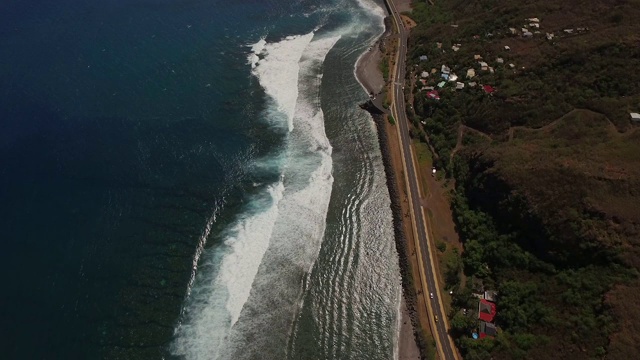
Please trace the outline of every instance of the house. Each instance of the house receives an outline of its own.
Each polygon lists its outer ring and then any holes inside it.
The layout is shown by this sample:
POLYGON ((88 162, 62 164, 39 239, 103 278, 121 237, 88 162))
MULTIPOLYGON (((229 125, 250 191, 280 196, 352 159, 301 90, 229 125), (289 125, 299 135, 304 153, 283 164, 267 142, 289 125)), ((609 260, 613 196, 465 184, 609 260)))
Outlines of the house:
POLYGON ((468 86, 472 88, 476 86, 478 84, 475 82, 470 82, 469 81, 468 86))
POLYGON ((495 302, 497 297, 497 293, 496 291, 488 290, 484 292, 484 299, 488 301, 495 302))
POLYGON ((465 84, 461 82, 456 82, 456 90, 460 90, 464 88, 465 84))
POLYGON ((436 85, 440 88, 443 88, 444 87, 446 83, 445 81, 442 81, 436 85))
POLYGON ((449 74, 450 72, 450 68, 445 65, 442 65, 441 68, 441 72, 444 74, 449 74))
POLYGON ((634 122, 640 122, 640 113, 630 113, 631 120, 634 122))
POLYGON ((513 35, 515 35, 517 33, 517 29, 515 28, 509 28, 510 33, 513 35))
POLYGON ((479 317, 480 320, 486 322, 493 322, 494 319, 497 313, 495 304, 484 299, 481 299, 479 303, 479 307, 478 311, 479 317))
POLYGON ((474 60, 478 60, 482 59, 482 56, 480 55, 474 55, 474 60))
POLYGON ((490 94, 496 91, 491 85, 483 85, 483 90, 486 92, 484 93, 490 94))
POLYGON ((429 73, 426 71, 422 71, 421 76, 420 74, 421 78, 425 78, 429 77, 429 73))
POLYGON ((554 34, 552 33, 546 33, 546 36, 547 40, 552 40, 554 38, 554 34))
POLYGON ((453 51, 456 52, 460 49, 460 47, 455 45, 453 45, 452 48, 453 51))
POLYGON ((521 29, 522 34, 523 33, 528 32, 528 29, 524 27, 522 28, 521 29))
POLYGON ((513 69, 514 67, 515 69, 515 64, 511 63, 510 62, 509 67, 513 69))
POLYGON ((487 71, 488 69, 488 64, 486 62, 480 61, 479 64, 481 66, 481 70, 483 71, 487 71))
POLYGON ((506 51, 510 51, 511 50, 510 47, 505 45, 504 48, 506 51))
POLYGON ((423 90, 428 90, 426 91, 434 90, 434 87, 432 86, 427 86, 422 89, 423 90))
POLYGON ((504 63, 504 59, 502 58, 497 58, 496 61, 497 63, 502 64, 504 63))
POLYGON ((539 23, 530 23, 529 26, 532 27, 539 28, 539 23))
POLYGON ((540 21, 539 19, 534 17, 535 18, 530 18, 524 20, 535 23, 539 23, 540 21))
POLYGON ((532 37, 533 35, 534 34, 528 31, 524 32, 523 33, 523 37, 532 37))
POLYGON ((458 80, 458 76, 455 74, 450 74, 449 79, 447 80, 454 82, 452 81, 456 81, 458 80))
POLYGON ((472 68, 468 69, 467 72, 466 77, 468 78, 472 78, 476 76, 475 70, 472 68))
POLYGON ((441 73, 441 77, 445 80, 449 80, 449 74, 447 74, 443 73, 442 75, 441 73))
POLYGON ((421 82, 423 86, 426 86, 427 82, 425 79, 420 79, 420 83, 421 82))
POLYGON ((437 90, 432 90, 427 92, 426 96, 431 99, 439 100, 440 98, 439 94, 437 90))
POLYGON ((497 334, 497 330, 496 325, 488 322, 482 321, 480 323, 480 336, 479 334, 480 339, 487 337, 494 338, 497 334))
POLYGON ((488 69, 491 74, 495 73, 494 72, 494 68, 493 67, 489 67, 488 69))
POLYGON ((572 34, 574 30, 572 29, 564 29, 563 31, 568 34, 572 34))
POLYGON ((427 61, 428 59, 429 58, 425 55, 421 55, 419 58, 420 61, 427 61))

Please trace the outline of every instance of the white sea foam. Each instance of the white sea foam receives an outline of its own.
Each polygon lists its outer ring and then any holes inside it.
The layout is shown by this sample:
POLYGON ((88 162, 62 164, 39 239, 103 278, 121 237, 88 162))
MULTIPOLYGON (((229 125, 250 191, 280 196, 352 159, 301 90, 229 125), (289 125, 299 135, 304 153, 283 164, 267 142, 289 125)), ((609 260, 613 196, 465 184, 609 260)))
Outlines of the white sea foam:
POLYGON ((199 267, 199 277, 192 291, 186 320, 177 330, 177 339, 173 347, 174 353, 184 355, 191 359, 215 359, 229 331, 238 319, 242 307, 249 295, 251 285, 263 256, 267 248, 278 213, 278 204, 284 192, 284 184, 280 181, 267 189, 270 205, 264 206, 264 199, 257 199, 252 207, 266 206, 266 210, 240 218, 228 232, 223 249, 207 254, 208 258, 199 267), (212 270, 219 265, 218 271, 212 270))
POLYGON ((221 266, 221 270, 218 280, 225 285, 228 291, 228 298, 226 304, 226 308, 231 317, 231 327, 237 321, 243 306, 249 296, 252 283, 264 254, 267 249, 274 225, 278 215, 278 204, 283 197, 284 186, 281 180, 274 186, 268 188, 273 204, 264 212, 238 223, 233 230, 234 236, 230 236, 224 243, 231 249, 224 258, 221 266))
POLYGON ((254 44, 250 45, 251 51, 248 58, 249 63, 252 67, 252 69, 255 68, 260 59, 261 58, 257 55, 261 53, 262 53, 263 49, 266 44, 265 38, 261 38, 259 41, 254 44))
MULTIPOLYGON (((307 46, 299 63, 298 98, 293 118, 295 127, 289 135, 287 157, 284 167, 285 193, 279 204, 278 218, 275 224, 270 244, 251 289, 251 294, 236 325, 230 333, 223 358, 238 359, 249 359, 259 357, 265 349, 279 343, 282 351, 292 329, 294 316, 300 305, 301 280, 311 269, 317 257, 323 239, 329 202, 333 183, 331 154, 332 149, 324 129, 324 115, 320 106, 319 90, 322 77, 319 72, 327 54, 341 37, 340 35, 312 40, 307 46)), ((262 85, 264 79, 259 78, 262 85)))
POLYGON ((261 85, 269 96, 274 99, 277 105, 277 110, 285 114, 289 132, 293 130, 293 116, 298 95, 298 90, 296 85, 298 82, 299 62, 305 49, 313 37, 313 33, 300 36, 290 36, 276 43, 264 43, 258 42, 252 48, 252 52, 249 60, 253 67, 252 73, 258 78, 261 85))
POLYGON ((358 5, 369 12, 377 17, 382 21, 386 15, 385 12, 384 8, 370 0, 357 0, 358 5))
MULTIPOLYGON (((260 163, 280 163, 283 173, 280 182, 268 188, 270 202, 266 205, 264 200, 255 200, 254 207, 265 208, 240 217, 225 235, 224 245, 203 255, 194 286, 186 307, 184 320, 176 331, 176 339, 172 345, 172 352, 188 359, 216 359, 237 350, 236 346, 250 346, 247 341, 238 343, 237 339, 248 324, 244 324, 242 314, 247 304, 262 301, 262 294, 252 301, 256 283, 261 284, 260 289, 276 292, 284 287, 290 288, 296 284, 282 283, 277 276, 260 276, 259 268, 268 267, 274 256, 287 258, 291 266, 308 272, 317 256, 324 231, 329 200, 333 181, 332 172, 331 147, 324 131, 324 117, 320 108, 319 89, 322 77, 318 73, 326 55, 341 37, 337 36, 312 41, 314 33, 288 37, 276 43, 268 43, 262 40, 251 46, 252 52, 248 59, 253 73, 272 100, 273 110, 265 112, 268 122, 283 118, 275 113, 285 114, 290 132, 286 152, 277 159, 265 160, 260 163)), ((285 270, 279 267, 274 273, 285 270)), ((247 321, 256 320, 252 315, 247 321)), ((271 334, 264 332, 265 339, 271 334)))

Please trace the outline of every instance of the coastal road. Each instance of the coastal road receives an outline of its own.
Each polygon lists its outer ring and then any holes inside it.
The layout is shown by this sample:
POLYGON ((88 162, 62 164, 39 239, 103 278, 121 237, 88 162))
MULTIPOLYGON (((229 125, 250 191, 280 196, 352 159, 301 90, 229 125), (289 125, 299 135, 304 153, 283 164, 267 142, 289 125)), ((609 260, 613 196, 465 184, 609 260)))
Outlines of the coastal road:
POLYGON ((411 141, 405 107, 404 86, 408 31, 403 23, 393 0, 386 0, 394 20, 399 39, 393 78, 393 89, 391 93, 391 112, 399 127, 399 137, 404 169, 413 228, 416 240, 416 250, 419 256, 420 270, 423 294, 431 315, 430 319, 440 359, 457 360, 458 356, 452 341, 448 334, 448 320, 442 301, 441 293, 433 262, 436 256, 432 249, 432 244, 429 240, 430 233, 427 228, 423 208, 421 204, 417 173, 411 146, 411 141), (429 295, 433 293, 433 298, 429 295))

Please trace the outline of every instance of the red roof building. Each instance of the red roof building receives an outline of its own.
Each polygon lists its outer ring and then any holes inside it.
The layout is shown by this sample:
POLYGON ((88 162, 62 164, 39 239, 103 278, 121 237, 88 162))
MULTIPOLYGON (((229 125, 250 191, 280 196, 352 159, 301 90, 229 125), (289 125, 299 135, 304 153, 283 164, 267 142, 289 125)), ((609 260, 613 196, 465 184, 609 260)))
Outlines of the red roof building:
POLYGON ((440 99, 439 94, 437 90, 434 90, 427 92, 427 94, 426 94, 428 98, 439 100, 440 99))
POLYGON ((490 94, 496 91, 492 86, 488 85, 484 85, 483 88, 484 92, 490 94))
POLYGON ((493 303, 483 299, 481 299, 479 305, 479 309, 478 311, 480 320, 484 321, 485 322, 493 322, 494 318, 497 313, 496 309, 496 305, 493 303))

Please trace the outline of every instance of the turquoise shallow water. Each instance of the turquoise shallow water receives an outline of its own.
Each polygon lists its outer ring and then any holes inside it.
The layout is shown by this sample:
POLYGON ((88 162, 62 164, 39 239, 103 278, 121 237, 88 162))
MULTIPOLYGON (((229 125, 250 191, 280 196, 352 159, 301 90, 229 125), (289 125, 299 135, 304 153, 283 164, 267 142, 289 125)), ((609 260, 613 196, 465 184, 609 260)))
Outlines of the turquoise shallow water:
MULTIPOLYGON (((6 358, 120 358, 124 359, 213 358, 210 349, 200 347, 212 333, 225 330, 218 347, 223 358, 387 358, 393 353, 396 310, 399 285, 384 178, 371 120, 355 106, 366 97, 353 76, 353 63, 382 29, 374 6, 364 7, 356 1, 186 1, 148 0, 89 3, 77 0, 44 4, 34 1, 7 1, 0 5, 0 131, 0 222, 2 233, 0 310, 4 319, 0 339, 6 358), (301 76, 296 112, 308 104, 310 113, 299 113, 295 131, 288 132, 274 97, 249 65, 250 45, 264 39, 267 47, 281 43, 286 36, 311 34, 307 55, 307 78, 301 76), (235 244, 248 244, 243 254, 256 254, 241 269, 256 268, 224 283, 238 286, 217 286, 235 244), (326 190, 310 192, 311 175, 324 165, 326 190), (201 327, 191 325, 208 314, 216 314, 201 327), (324 38, 336 38, 331 47, 315 42, 324 38), (310 122, 306 116, 320 110, 322 116, 310 122), (306 204, 327 203, 320 211, 306 204), (227 329, 235 311, 238 315, 229 333, 227 329), (327 135, 314 137, 320 124, 327 135), (299 226, 285 227, 297 218, 299 226)), ((297 81, 284 83, 278 89, 299 86, 297 81)))

